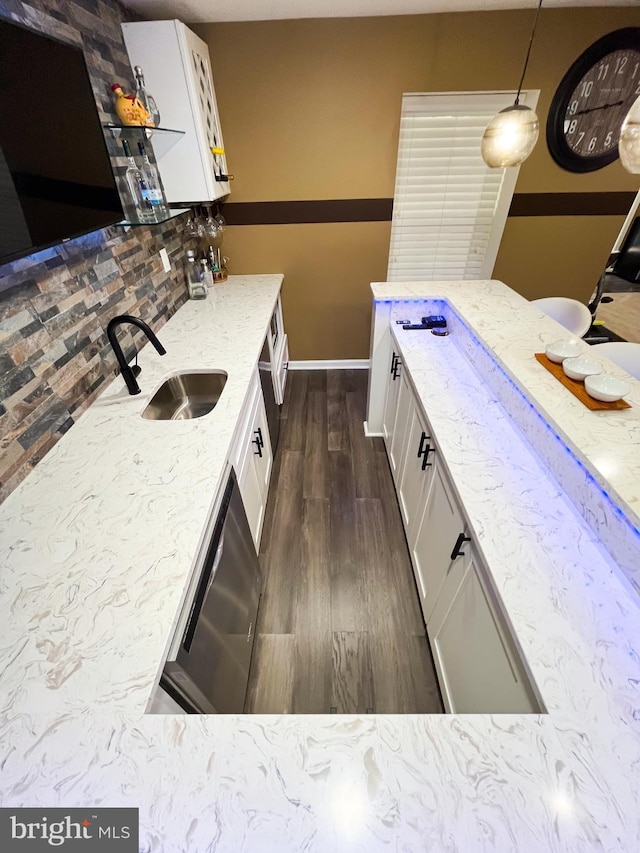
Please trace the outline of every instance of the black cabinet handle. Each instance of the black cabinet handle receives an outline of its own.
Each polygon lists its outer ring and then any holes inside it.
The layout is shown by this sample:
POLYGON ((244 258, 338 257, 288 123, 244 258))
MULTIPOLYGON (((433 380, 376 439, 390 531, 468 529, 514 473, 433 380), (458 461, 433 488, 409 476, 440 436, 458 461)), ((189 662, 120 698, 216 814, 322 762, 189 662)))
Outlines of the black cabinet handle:
POLYGON ((427 445, 426 450, 423 457, 421 468, 424 471, 427 467, 431 467, 432 463, 428 461, 428 456, 430 452, 435 452, 435 448, 433 448, 427 445))
POLYGON ((390 370, 390 374, 393 375, 395 370, 397 357, 395 350, 392 354, 391 366, 390 370))
POLYGON ((392 377, 394 381, 398 378, 399 372, 399 368, 401 364, 400 358, 394 353, 394 361, 391 372, 392 377))
POLYGON ((264 443, 261 429, 259 426, 256 431, 257 433, 257 441, 262 449, 264 447, 264 443))
POLYGON ((423 430, 421 437, 417 455, 418 458, 423 457, 422 460, 421 470, 425 471, 426 467, 430 467, 433 465, 428 460, 428 455, 436 449, 430 446, 431 436, 428 436, 423 430))
POLYGON ((254 451, 254 455, 257 455, 262 458, 263 455, 262 450, 262 445, 259 438, 256 438, 251 441, 256 445, 256 451, 254 451))
POLYGON ((466 542, 470 542, 471 538, 464 535, 462 532, 458 537, 455 544, 450 556, 451 561, 455 560, 456 558, 465 554, 461 549, 462 545, 466 542))
POLYGON ((429 452, 429 442, 431 438, 423 431, 421 435, 417 456, 419 459, 425 452, 425 454, 429 452), (425 442, 427 443, 425 449, 425 442))

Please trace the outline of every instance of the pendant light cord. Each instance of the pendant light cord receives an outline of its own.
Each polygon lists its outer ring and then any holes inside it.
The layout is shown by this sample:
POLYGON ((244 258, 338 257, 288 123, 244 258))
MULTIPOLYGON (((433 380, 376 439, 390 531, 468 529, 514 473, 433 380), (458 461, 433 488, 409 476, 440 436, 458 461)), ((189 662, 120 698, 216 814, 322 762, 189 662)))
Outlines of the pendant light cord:
POLYGON ((515 101, 515 105, 519 105, 519 100, 522 87, 530 56, 531 51, 539 16, 543 0, 539 0, 536 15, 533 26, 524 64, 516 98, 515 101))

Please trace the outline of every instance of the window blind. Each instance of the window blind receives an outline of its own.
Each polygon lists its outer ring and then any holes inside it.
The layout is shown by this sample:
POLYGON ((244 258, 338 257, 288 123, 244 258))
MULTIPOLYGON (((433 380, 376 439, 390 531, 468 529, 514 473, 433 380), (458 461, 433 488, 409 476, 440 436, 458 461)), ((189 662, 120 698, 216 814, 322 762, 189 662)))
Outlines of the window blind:
MULTIPOLYGON (((514 102, 515 92, 498 93, 466 93, 412 94, 403 96, 388 271, 387 277, 390 281, 449 280, 490 278, 519 169, 490 169, 483 161, 480 152, 481 139, 488 122, 500 110, 514 102)), ((521 102, 530 94, 537 100, 537 93, 524 93, 521 102)))

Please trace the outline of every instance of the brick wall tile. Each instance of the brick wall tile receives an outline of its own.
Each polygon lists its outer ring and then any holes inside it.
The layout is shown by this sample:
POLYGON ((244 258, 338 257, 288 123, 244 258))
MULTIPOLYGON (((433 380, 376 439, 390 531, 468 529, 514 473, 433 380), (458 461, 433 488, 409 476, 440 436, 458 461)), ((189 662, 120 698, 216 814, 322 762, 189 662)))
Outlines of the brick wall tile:
MULTIPOLYGON (((197 248, 184 232, 186 216, 165 224, 125 230, 109 227, 0 267, 0 500, 4 500, 61 437, 113 377, 118 363, 106 337, 107 323, 116 314, 131 313, 147 321, 157 333, 169 317, 186 301, 187 294, 181 269, 186 248, 197 248), (175 270, 164 274, 158 255, 161 247, 166 247, 175 270)), ((111 0, 33 0, 29 5, 13 0, 0 0, 0 15, 20 21, 40 31, 77 43, 82 42, 101 121, 115 121, 110 84, 116 80, 131 88, 133 80, 120 28, 122 19, 135 20, 137 16, 111 0)), ((123 327, 117 335, 128 358, 147 340, 136 328, 123 327)), ((107 132, 105 139, 112 157, 116 156, 116 174, 123 176, 125 164, 120 147, 107 132)))

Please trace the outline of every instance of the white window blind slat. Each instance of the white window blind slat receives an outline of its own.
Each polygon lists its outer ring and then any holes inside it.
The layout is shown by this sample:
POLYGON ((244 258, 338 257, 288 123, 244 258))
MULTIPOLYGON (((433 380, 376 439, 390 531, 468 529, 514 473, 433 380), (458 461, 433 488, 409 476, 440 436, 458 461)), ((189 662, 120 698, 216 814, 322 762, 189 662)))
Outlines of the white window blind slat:
MULTIPOLYGON (((487 277, 485 258, 488 246, 495 241, 496 214, 505 182, 505 170, 489 169, 481 158, 480 145, 484 129, 496 112, 513 103, 514 92, 500 93, 466 93, 410 94, 403 97, 387 280, 449 280, 487 277)), ((506 208, 500 226, 500 235, 507 215, 506 208)), ((515 180, 509 182, 511 194, 515 180)), ((492 270, 496 247, 491 262, 492 270)))

